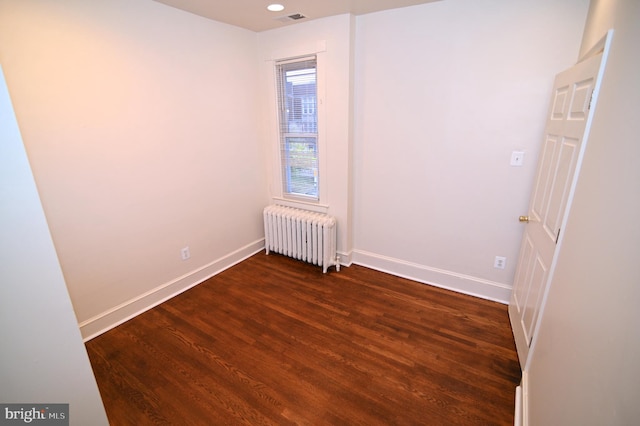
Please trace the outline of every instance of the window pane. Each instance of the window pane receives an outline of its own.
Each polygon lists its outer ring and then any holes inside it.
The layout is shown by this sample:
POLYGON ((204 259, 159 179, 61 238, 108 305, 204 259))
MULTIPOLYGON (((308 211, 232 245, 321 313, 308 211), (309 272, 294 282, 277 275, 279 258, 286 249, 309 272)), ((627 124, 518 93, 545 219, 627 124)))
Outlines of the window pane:
POLYGON ((317 198, 318 190, 318 176, 317 139, 313 137, 285 137, 285 149, 283 152, 284 160, 285 186, 286 192, 293 194, 312 196, 317 198))
POLYGON ((295 132, 300 133, 317 133, 316 94, 316 72, 315 68, 310 68, 306 69, 289 71, 286 72, 285 96, 286 102, 286 116, 283 123, 284 128, 284 132, 291 133, 295 132))
POLYGON ((279 114, 282 152, 283 180, 285 193, 310 197, 317 199, 318 195, 317 106, 316 61, 314 57, 298 61, 282 63, 277 65, 278 83, 278 96, 280 108, 279 114))

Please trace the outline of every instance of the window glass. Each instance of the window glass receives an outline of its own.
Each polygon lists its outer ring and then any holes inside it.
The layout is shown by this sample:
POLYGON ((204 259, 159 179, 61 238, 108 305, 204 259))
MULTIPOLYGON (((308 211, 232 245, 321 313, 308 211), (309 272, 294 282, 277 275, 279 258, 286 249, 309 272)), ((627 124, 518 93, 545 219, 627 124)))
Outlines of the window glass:
POLYGON ((282 178, 284 195, 318 199, 318 136, 316 58, 312 57, 276 63, 279 110, 282 178))

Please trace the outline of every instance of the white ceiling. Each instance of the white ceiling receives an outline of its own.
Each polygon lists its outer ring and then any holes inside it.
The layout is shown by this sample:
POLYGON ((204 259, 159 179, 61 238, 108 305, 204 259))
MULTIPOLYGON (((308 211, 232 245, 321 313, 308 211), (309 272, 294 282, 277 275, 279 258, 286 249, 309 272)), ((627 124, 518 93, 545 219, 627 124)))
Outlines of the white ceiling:
POLYGON ((432 2, 437 0, 272 0, 154 0, 161 3, 218 21, 248 29, 257 32, 324 17, 349 13, 356 15, 432 2), (265 8, 272 3, 279 3, 285 6, 284 12, 270 12, 265 8), (285 17, 294 14, 302 14, 306 18, 295 21, 285 17))

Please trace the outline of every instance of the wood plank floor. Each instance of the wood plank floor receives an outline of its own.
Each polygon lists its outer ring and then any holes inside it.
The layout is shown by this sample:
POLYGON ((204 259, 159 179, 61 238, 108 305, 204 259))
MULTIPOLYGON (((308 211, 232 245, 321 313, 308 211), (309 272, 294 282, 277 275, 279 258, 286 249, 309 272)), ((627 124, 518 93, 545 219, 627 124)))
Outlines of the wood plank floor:
POLYGON ((194 425, 512 425, 515 389, 521 378, 506 306, 428 286, 354 265, 323 275, 320 268, 277 255, 266 255, 262 252, 186 292, 92 340, 86 345, 110 421, 113 426, 157 424, 194 425))

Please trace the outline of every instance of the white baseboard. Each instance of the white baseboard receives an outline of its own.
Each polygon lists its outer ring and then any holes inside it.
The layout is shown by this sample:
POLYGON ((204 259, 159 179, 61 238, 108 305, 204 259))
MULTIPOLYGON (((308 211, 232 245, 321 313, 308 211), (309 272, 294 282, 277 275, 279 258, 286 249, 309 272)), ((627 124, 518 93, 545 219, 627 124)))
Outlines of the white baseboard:
POLYGON ((360 250, 353 250, 353 263, 401 277, 442 288, 477 297, 505 304, 509 303, 511 292, 511 287, 507 285, 480 278, 426 266, 360 250))
POLYGON ((85 342, 160 304, 165 301, 195 286, 264 249, 264 239, 260 239, 199 268, 119 305, 109 310, 80 323, 79 325, 82 336, 85 342))
POLYGON ((520 390, 520 400, 516 399, 516 414, 518 414, 518 408, 520 412, 519 414, 520 416, 521 426, 528 426, 529 422, 529 416, 528 397, 529 393, 528 388, 528 372, 523 370, 521 383, 518 387, 520 390))
POLYGON ((521 386, 517 386, 516 389, 515 398, 514 421, 514 426, 522 426, 523 422, 522 411, 522 390, 521 386))
MULTIPOLYGON (((80 323, 80 331, 85 342, 160 304, 165 301, 193 287, 264 249, 264 239, 260 239, 199 268, 91 318, 80 323)), ((360 250, 354 250, 348 253, 339 253, 341 265, 349 266, 353 263, 412 280, 470 295, 507 304, 510 298, 511 288, 503 284, 425 266, 360 250)))

